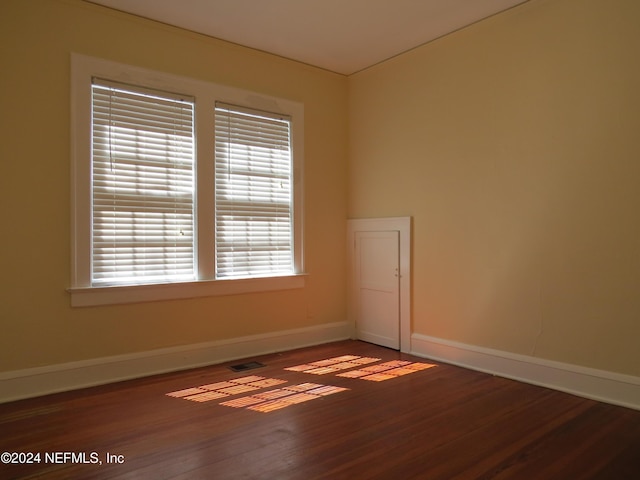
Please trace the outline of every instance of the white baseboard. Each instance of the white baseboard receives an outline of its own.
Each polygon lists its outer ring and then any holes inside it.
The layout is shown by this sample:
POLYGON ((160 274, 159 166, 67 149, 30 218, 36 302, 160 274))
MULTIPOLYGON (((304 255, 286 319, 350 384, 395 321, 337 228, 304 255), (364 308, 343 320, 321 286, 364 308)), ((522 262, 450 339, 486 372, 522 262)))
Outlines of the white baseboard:
POLYGON ((244 358, 348 339, 352 337, 352 326, 346 321, 310 327, 237 338, 115 356, 0 373, 0 403, 136 378, 216 364, 244 358))
POLYGON ((413 333, 411 340, 411 354, 483 372, 561 391, 579 396, 633 409, 640 410, 640 377, 620 374, 527 356, 454 342, 413 333))

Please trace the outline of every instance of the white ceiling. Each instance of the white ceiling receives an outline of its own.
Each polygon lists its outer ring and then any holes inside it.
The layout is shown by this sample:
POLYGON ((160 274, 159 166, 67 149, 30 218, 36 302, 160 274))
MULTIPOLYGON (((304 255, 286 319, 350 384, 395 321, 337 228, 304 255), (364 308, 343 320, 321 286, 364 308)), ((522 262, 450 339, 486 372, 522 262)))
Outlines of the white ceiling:
POLYGON ((87 0, 112 8, 302 62, 345 75, 354 73, 447 34, 529 0, 87 0))

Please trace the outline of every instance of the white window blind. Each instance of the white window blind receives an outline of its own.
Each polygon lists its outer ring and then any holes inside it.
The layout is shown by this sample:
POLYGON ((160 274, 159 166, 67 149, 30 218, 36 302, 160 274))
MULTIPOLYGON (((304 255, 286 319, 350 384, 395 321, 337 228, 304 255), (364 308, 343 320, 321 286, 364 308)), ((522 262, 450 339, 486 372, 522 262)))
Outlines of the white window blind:
POLYGON ((217 102, 215 110, 215 152, 216 278, 254 277, 294 273, 293 248, 293 193, 291 139, 291 121, 288 117, 217 102))
POLYGON ((124 85, 94 78, 92 88, 92 250, 91 279, 93 285, 128 284, 194 280, 194 151, 193 100, 173 94, 124 85))

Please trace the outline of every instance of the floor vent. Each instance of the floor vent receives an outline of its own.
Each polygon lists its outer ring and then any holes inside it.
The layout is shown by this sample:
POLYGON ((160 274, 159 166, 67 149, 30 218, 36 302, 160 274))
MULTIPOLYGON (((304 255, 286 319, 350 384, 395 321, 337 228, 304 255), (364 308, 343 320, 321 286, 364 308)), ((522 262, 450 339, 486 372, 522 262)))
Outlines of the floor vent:
POLYGON ((229 368, 234 371, 239 372, 258 368, 265 367, 265 365, 259 362, 251 362, 230 366, 229 368))

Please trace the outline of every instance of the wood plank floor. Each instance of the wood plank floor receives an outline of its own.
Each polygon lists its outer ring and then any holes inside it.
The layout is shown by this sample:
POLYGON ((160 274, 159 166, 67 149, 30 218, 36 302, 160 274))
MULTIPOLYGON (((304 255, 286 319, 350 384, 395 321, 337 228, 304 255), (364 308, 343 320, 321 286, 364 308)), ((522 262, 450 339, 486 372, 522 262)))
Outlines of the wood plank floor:
POLYGON ((444 364, 381 381, 289 371, 285 368, 345 355, 381 358, 371 366, 394 360, 433 362, 362 342, 348 341, 248 359, 261 362, 266 366, 243 372, 234 372, 227 367, 238 362, 136 380, 0 405, 0 452, 40 453, 40 464, 0 464, 0 479, 44 478, 49 479, 305 479, 447 479, 556 479, 563 480, 594 479, 611 480, 640 478, 640 411, 617 407, 444 364), (312 382, 347 389, 266 413, 221 405, 222 402, 312 382), (287 381, 279 385, 203 402, 168 396, 171 392, 254 376, 287 381))

